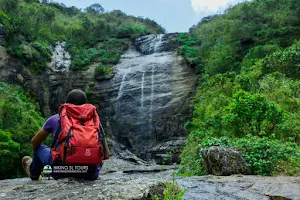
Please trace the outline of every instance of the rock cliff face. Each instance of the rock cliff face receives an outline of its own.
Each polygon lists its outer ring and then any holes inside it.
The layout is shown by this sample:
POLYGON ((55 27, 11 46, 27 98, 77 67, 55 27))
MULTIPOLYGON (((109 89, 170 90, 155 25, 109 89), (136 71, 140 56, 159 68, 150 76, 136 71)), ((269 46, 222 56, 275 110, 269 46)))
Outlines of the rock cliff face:
POLYGON ((1 23, 0 24, 0 45, 4 45, 6 42, 6 31, 1 23))
POLYGON ((184 135, 183 125, 187 118, 191 112, 188 108, 188 104, 195 88, 197 78, 194 72, 184 62, 182 58, 175 53, 174 46, 171 41, 172 35, 149 35, 136 40, 135 45, 130 48, 122 57, 119 64, 115 66, 116 73, 113 78, 107 81, 96 83, 95 89, 100 96, 100 107, 104 117, 109 123, 111 127, 114 139, 123 144, 146 159, 152 157, 149 148, 158 143, 175 136, 180 136, 184 135))
POLYGON ((153 158, 158 151, 155 145, 159 145, 161 150, 161 142, 168 142, 169 138, 174 138, 185 135, 183 128, 184 123, 190 115, 191 111, 188 106, 196 85, 197 77, 191 68, 184 62, 182 57, 176 54, 176 35, 171 34, 167 35, 151 35, 138 38, 128 51, 123 55, 119 63, 114 68, 114 75, 111 79, 99 81, 94 77, 95 65, 90 67, 88 71, 74 72, 69 70, 71 63, 71 57, 64 49, 64 43, 59 42, 53 49, 53 55, 52 60, 48 65, 44 72, 40 74, 33 74, 18 62, 12 58, 6 53, 5 48, 1 49, 0 70, 1 70, 0 81, 16 82, 21 84, 33 91, 37 96, 43 112, 46 117, 57 112, 59 105, 64 102, 67 94, 71 89, 79 88, 87 92, 90 103, 99 107, 102 121, 105 128, 110 136, 130 150, 147 159, 153 158))

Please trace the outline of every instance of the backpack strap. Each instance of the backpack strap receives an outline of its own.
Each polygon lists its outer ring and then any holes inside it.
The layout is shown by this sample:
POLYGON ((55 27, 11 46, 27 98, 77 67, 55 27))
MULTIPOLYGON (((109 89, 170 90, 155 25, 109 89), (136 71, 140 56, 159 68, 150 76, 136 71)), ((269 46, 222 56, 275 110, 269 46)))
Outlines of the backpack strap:
POLYGON ((105 133, 101 123, 100 121, 100 126, 99 135, 102 141, 101 140, 103 147, 103 151, 105 157, 106 152, 105 143, 105 133))
POLYGON ((94 121, 95 124, 99 124, 99 129, 98 134, 99 142, 102 142, 103 147, 103 151, 104 155, 106 154, 105 141, 105 133, 102 125, 101 122, 99 115, 98 116, 99 111, 97 107, 95 107, 94 113, 95 111, 94 116, 95 116, 94 121))
POLYGON ((58 137, 60 133, 62 130, 62 128, 60 120, 60 114, 62 110, 64 107, 64 105, 61 105, 59 108, 59 114, 58 112, 59 118, 59 125, 55 133, 51 146, 51 148, 55 148, 53 147, 57 146, 58 137))

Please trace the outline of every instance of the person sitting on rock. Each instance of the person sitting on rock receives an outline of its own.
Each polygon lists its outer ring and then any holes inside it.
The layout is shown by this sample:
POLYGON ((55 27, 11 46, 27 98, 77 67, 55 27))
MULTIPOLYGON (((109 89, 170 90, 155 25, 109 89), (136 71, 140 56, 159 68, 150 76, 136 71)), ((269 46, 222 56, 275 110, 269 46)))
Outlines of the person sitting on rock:
MULTIPOLYGON (((28 156, 24 156, 22 160, 22 165, 27 175, 33 180, 37 180, 41 179, 41 173, 45 165, 53 166, 57 159, 53 159, 54 155, 53 148, 51 149, 47 146, 42 143, 47 137, 50 134, 54 135, 53 144, 57 145, 62 145, 62 149, 66 146, 66 139, 62 140, 58 143, 58 135, 63 133, 61 127, 62 117, 61 113, 49 117, 40 130, 36 133, 31 142, 34 154, 32 158, 28 156)), ((99 136, 91 136, 98 139, 95 143, 100 142, 100 138, 99 140, 101 129, 103 134, 102 140, 104 148, 100 148, 105 150, 96 157, 91 158, 92 152, 101 151, 93 149, 86 149, 85 156, 88 156, 77 159, 77 161, 81 162, 91 160, 99 160, 100 163, 95 165, 89 166, 86 173, 78 174, 73 173, 67 175, 72 177, 90 180, 94 180, 98 178, 100 170, 103 164, 102 159, 109 159, 110 153, 107 143, 104 137, 104 134, 97 111, 93 111, 93 114, 89 114, 89 116, 93 115, 97 115, 97 118, 90 120, 93 122, 97 121, 99 124, 99 136), (99 158, 100 154, 103 157, 99 158)), ((96 108, 92 105, 87 103, 87 96, 83 91, 78 89, 74 89, 67 94, 66 104, 62 104, 61 107, 68 107, 84 106, 83 109, 85 113, 88 108, 96 108)), ((55 179, 65 177, 67 174, 60 174, 55 172, 50 175, 55 179)), ((68 150, 67 156, 66 153, 63 154, 64 159, 61 159, 63 165, 67 163, 65 159, 71 153, 68 150)), ((71 144, 71 142, 67 144, 69 149, 69 147, 74 148, 76 153, 81 151, 76 149, 77 147, 71 144)), ((67 132, 71 132, 70 138, 73 136, 72 133, 74 126, 73 124, 67 132)), ((75 160, 71 164, 77 164, 75 160)), ((84 126, 84 122, 81 122, 82 124, 84 126)), ((70 118, 69 114, 66 115, 70 118)), ((78 163, 81 165, 84 163, 78 163)), ((88 141, 84 143, 88 143, 88 141)))

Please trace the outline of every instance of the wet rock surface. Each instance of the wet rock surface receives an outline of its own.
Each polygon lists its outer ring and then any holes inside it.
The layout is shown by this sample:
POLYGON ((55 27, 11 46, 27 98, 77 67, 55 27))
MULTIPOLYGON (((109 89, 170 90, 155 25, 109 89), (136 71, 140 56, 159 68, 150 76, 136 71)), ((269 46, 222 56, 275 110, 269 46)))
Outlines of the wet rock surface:
POLYGON ((208 176, 195 177, 185 178, 178 178, 177 181, 180 185, 188 189, 185 195, 185 199, 196 200, 226 199, 227 200, 260 200, 283 199, 287 199, 300 200, 300 177, 287 177, 283 176, 275 177, 249 176, 245 175, 217 176, 210 175, 208 176))
MULTIPOLYGON (((170 138, 175 137, 185 136, 185 132, 183 128, 185 122, 190 116, 191 111, 189 105, 191 99, 195 91, 197 81, 197 77, 193 71, 185 62, 170 46, 171 40, 165 35, 149 35, 137 39, 136 44, 123 54, 119 63, 115 66, 116 72, 112 79, 95 84, 94 88, 100 96, 100 108, 104 121, 109 122, 112 131, 113 139, 124 145, 131 151, 143 159, 150 160, 159 155, 155 155, 153 151, 148 150, 162 143, 168 142, 170 138)), ((166 154, 167 152, 161 153, 166 154)))
MULTIPOLYGON (((72 179, 48 180, 45 178, 41 181, 31 181, 27 178, 4 180, 0 181, 0 199, 7 200, 24 199, 92 199, 115 200, 150 200, 153 193, 162 193, 163 189, 163 183, 165 180, 172 181, 172 173, 177 170, 175 165, 170 166, 152 165, 143 165, 115 158, 113 158, 105 162, 98 180, 94 181, 81 181, 72 179)), ((300 177, 286 177, 282 176, 276 177, 248 176, 241 175, 223 176, 219 176, 207 175, 209 176, 189 177, 176 177, 175 181, 188 191, 184 194, 184 199, 195 200, 210 200, 214 199, 239 200, 254 200, 287 199, 300 200, 300 177)))
POLYGON ((176 39, 177 35, 178 34, 160 34, 156 35, 152 34, 153 35, 142 36, 144 37, 137 38, 134 44, 137 50, 143 54, 147 55, 148 54, 156 53, 166 51, 175 51, 175 50, 179 45, 176 39))
POLYGON ((169 141, 161 143, 148 150, 149 154, 150 152, 152 156, 156 164, 167 164, 180 163, 180 159, 179 156, 185 144, 185 137, 178 137, 176 138, 170 138, 169 141))
POLYGON ((71 65, 71 57, 69 53, 65 49, 66 42, 57 42, 53 50, 52 58, 50 63, 48 63, 48 67, 53 71, 58 72, 68 72, 71 65))

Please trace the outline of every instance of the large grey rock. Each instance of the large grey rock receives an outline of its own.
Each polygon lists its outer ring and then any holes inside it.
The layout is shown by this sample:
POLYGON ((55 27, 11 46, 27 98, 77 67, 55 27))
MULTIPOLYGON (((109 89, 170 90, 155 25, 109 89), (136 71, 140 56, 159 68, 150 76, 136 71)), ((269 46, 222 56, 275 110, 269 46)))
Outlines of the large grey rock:
MULTIPOLYGON (((113 200, 150 200, 152 195, 156 193, 162 194, 163 186, 162 184, 165 180, 171 182, 175 166, 160 166, 158 165, 146 166, 113 158, 105 161, 98 180, 94 181, 79 181, 72 179, 62 179, 57 181, 44 179, 36 182, 31 181, 27 178, 4 180, 0 181, 0 199, 7 200, 24 199, 48 199, 52 200, 57 199, 79 199, 86 200, 90 199, 113 200)), ((182 198, 188 200, 209 200, 213 199, 220 200, 251 200, 255 199, 259 200, 282 199, 289 200, 287 199, 300 200, 300 177, 287 177, 285 176, 271 177, 235 175, 229 176, 217 176, 207 175, 209 176, 181 177, 175 177, 175 181, 183 188, 188 190, 182 198)))
POLYGON ((209 176, 191 177, 187 178, 185 177, 177 178, 176 180, 182 187, 188 189, 184 196, 184 199, 191 200, 259 200, 300 200, 300 177, 285 177, 287 176, 270 177, 237 175, 225 176, 219 176, 207 175, 209 176))
POLYGON ((185 137, 180 137, 176 138, 170 138, 170 140, 166 142, 160 143, 147 151, 151 154, 157 164, 167 164, 180 163, 180 159, 179 156, 185 144, 185 137))
POLYGON ((12 200, 17 199, 21 200, 34 199, 63 200, 61 199, 81 199, 120 200, 151 200, 153 195, 154 194, 163 192, 163 184, 162 180, 146 179, 141 178, 132 180, 120 179, 117 180, 113 179, 104 179, 100 178, 99 180, 93 182, 79 181, 72 179, 63 179, 58 181, 52 180, 45 180, 37 182, 33 182, 27 179, 21 179, 9 182, 2 183, 2 187, 0 190, 0 199, 12 200))
POLYGON ((201 154, 204 162, 203 161, 204 166, 208 172, 209 174, 220 175, 245 174, 250 174, 250 170, 247 165, 247 164, 244 159, 239 152, 234 149, 229 147, 213 146, 212 147, 202 150, 201 154))
POLYGON ((0 45, 0 81, 12 83, 19 83, 18 77, 17 76, 22 73, 23 67, 21 62, 17 59, 9 55, 5 47, 0 45))
POLYGON ((0 45, 5 45, 6 43, 6 31, 3 25, 0 23, 0 45))

